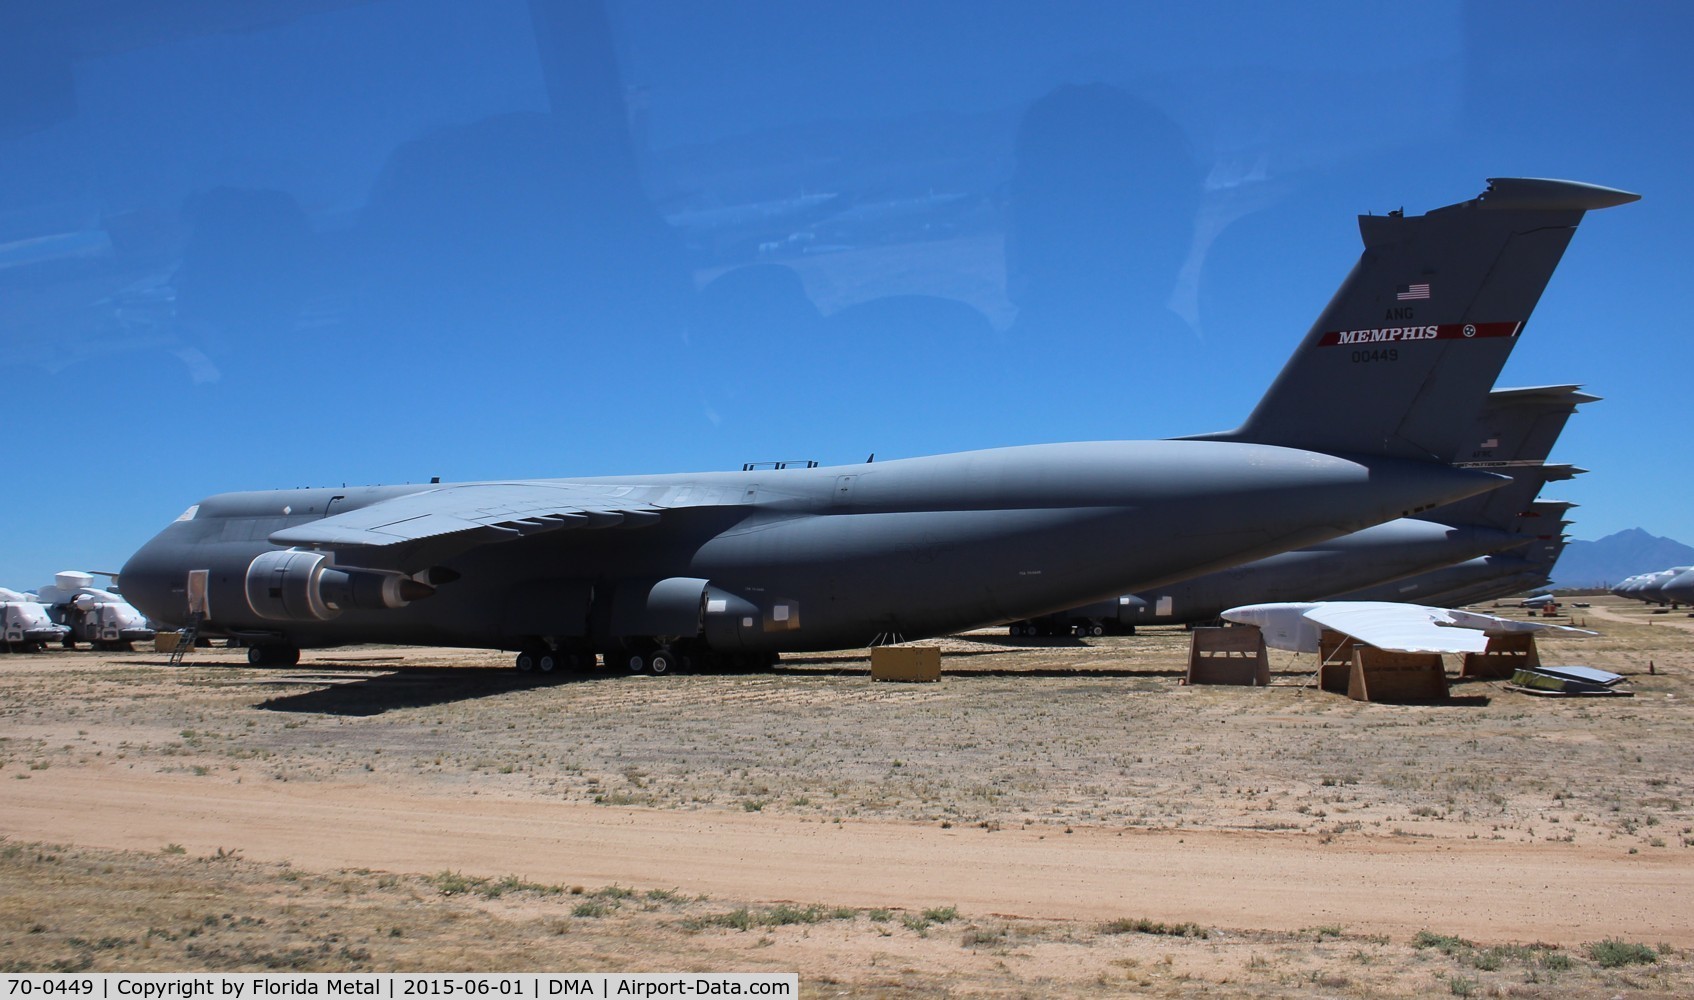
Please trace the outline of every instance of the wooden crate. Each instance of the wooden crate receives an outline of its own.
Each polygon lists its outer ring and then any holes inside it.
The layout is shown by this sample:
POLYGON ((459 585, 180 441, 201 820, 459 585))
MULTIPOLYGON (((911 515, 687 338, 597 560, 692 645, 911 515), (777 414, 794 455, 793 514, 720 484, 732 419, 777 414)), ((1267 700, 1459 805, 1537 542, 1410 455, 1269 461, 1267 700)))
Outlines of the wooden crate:
POLYGON ((1188 667, 1184 683, 1253 686, 1268 686, 1270 675, 1262 631, 1257 626, 1232 626, 1223 628, 1197 628, 1192 631, 1188 667))
POLYGON ((1518 669, 1539 667, 1540 662, 1534 635, 1526 633, 1489 636, 1486 650, 1480 653, 1464 653, 1461 677, 1480 679, 1510 679, 1518 669))
POLYGON ((935 682, 940 680, 940 650, 936 647, 899 646, 895 647, 876 647, 871 650, 871 676, 874 681, 935 682))
POLYGON ((1361 643, 1354 650, 1347 695, 1354 700, 1373 702, 1436 702, 1448 700, 1449 692, 1442 656, 1437 653, 1412 653, 1384 650, 1361 643))

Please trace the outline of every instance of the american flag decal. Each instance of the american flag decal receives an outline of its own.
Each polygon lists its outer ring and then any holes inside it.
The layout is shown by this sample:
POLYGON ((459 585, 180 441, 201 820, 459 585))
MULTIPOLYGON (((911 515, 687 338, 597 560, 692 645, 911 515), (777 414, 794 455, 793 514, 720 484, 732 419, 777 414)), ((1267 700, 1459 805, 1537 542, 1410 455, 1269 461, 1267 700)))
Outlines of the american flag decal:
POLYGON ((1428 282, 1397 286, 1396 297, 1398 301, 1417 300, 1426 300, 1430 298, 1430 284, 1428 282))

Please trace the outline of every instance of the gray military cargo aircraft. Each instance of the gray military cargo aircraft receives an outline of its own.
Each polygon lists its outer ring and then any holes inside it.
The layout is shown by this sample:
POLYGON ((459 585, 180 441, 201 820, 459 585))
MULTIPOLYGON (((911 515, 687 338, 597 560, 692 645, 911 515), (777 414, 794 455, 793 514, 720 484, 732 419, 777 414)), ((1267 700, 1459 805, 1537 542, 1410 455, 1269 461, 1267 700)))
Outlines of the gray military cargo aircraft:
POLYGON ((1648 572, 1633 575, 1624 579, 1610 591, 1613 595, 1630 599, 1641 600, 1646 602, 1646 598, 1640 594, 1642 590, 1654 576, 1654 572, 1648 572))
POLYGON ((844 467, 218 494, 193 506, 133 555, 120 574, 124 594, 155 619, 241 638, 255 664, 295 663, 301 648, 368 642, 516 649, 519 670, 585 666, 600 650, 635 671, 736 660, 768 663, 778 652, 844 648, 947 633, 1035 615, 1313 543, 1494 488, 1502 478, 1453 466, 1485 397, 1585 212, 1638 200, 1627 192, 1563 180, 1493 179, 1483 196, 1423 214, 1360 217, 1365 251, 1268 392, 1239 429, 1185 439, 1022 446, 844 467))
POLYGON ((1614 595, 1626 597, 1648 603, 1663 606, 1679 603, 1682 598, 1674 598, 1666 589, 1680 577, 1694 569, 1689 566, 1677 566, 1658 571, 1640 574, 1627 579, 1611 590, 1614 595))
POLYGON ((1675 575, 1660 588, 1661 594, 1674 605, 1694 605, 1694 569, 1687 569, 1675 575))
POLYGON ((1564 501, 1539 500, 1531 505, 1522 530, 1529 543, 1510 551, 1495 553, 1399 580, 1338 595, 1334 600, 1411 602, 1446 607, 1457 607, 1551 586, 1550 573, 1565 545, 1563 530, 1570 522, 1561 518, 1574 504, 1564 501))
POLYGON ((1187 624, 1216 620, 1224 609, 1248 604, 1322 600, 1339 593, 1392 581, 1528 543, 1531 537, 1519 532, 1524 513, 1545 483, 1581 472, 1568 466, 1549 466, 1544 463, 1570 415, 1582 404, 1599 399, 1568 385, 1491 391, 1459 464, 1507 475, 1513 482, 1492 491, 1432 510, 1416 518, 1401 518, 1307 547, 1031 621, 1014 622, 1008 627, 1012 636, 1133 631, 1137 625, 1187 624))

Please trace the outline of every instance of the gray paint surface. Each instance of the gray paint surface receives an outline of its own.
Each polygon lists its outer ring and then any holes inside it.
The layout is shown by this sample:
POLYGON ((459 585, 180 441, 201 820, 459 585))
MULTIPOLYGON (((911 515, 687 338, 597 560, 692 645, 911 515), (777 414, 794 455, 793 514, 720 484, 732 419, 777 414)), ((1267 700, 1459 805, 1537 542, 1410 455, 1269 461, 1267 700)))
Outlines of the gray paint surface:
POLYGON ((833 468, 227 494, 205 499, 135 554, 121 572, 125 595, 158 621, 185 621, 187 573, 209 570, 207 627, 278 649, 381 641, 514 648, 617 649, 675 645, 707 653, 832 649, 929 636, 1038 614, 1318 542, 1497 487, 1500 476, 1452 466, 1472 421, 1584 210, 1635 200, 1633 195, 1579 183, 1505 179, 1477 199, 1415 217, 1364 217, 1365 252, 1246 425, 1234 432, 1188 440, 1101 442, 1015 447, 833 468), (1407 307, 1401 288, 1426 279, 1435 291, 1407 307))
POLYGON ((1119 627, 1194 623, 1215 620, 1227 608, 1250 604, 1319 601, 1343 593, 1384 584, 1529 543, 1535 531, 1529 514, 1536 496, 1546 482, 1569 478, 1582 470, 1544 464, 1566 421, 1579 405, 1599 399, 1572 385, 1495 390, 1474 423, 1468 447, 1460 453, 1460 466, 1508 475, 1512 481, 1500 488, 1438 508, 1416 518, 1397 520, 1312 546, 1078 608, 1040 622, 1051 633, 1078 623, 1119 627))

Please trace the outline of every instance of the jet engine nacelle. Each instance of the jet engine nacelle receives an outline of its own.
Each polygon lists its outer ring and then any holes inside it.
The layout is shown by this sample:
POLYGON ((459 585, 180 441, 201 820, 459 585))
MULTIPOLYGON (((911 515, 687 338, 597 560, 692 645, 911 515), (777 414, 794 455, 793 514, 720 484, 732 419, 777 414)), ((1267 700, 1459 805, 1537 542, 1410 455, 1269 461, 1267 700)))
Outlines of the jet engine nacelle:
POLYGON ((768 612, 738 595, 722 589, 701 578, 673 577, 657 580, 626 581, 618 585, 611 604, 608 627, 611 638, 651 637, 666 641, 702 638, 709 647, 722 652, 758 648, 768 612))
POLYGON ((347 609, 378 610, 402 607, 435 591, 433 587, 399 574, 359 568, 335 567, 325 554, 301 550, 281 550, 262 553, 250 564, 244 581, 248 605, 259 617, 281 621, 328 621, 347 609))

